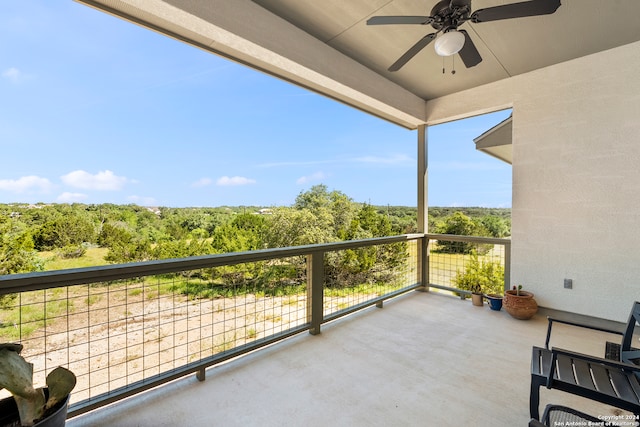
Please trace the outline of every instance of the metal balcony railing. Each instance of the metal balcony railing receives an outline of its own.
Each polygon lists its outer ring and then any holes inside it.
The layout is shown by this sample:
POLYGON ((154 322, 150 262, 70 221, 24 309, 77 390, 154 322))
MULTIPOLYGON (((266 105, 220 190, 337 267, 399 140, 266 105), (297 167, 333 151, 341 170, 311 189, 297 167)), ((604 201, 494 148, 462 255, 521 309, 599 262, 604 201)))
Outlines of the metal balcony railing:
POLYGON ((426 268, 429 273, 429 286, 435 288, 453 292, 458 294, 463 298, 471 292, 458 289, 455 284, 456 275, 463 273, 468 266, 473 262, 474 258, 481 263, 496 263, 504 269, 504 290, 510 289, 511 285, 510 275, 511 239, 434 234, 425 235, 429 256, 425 262, 426 268))
POLYGON ((456 236, 414 234, 325 244, 86 268, 0 276, 0 342, 24 343, 23 356, 34 365, 34 383, 42 386, 46 373, 60 365, 72 370, 78 378, 69 409, 69 416, 77 415, 191 373, 204 381, 206 368, 302 332, 319 333, 322 324, 372 305, 382 306, 384 300, 426 285, 453 291, 451 279, 464 264, 465 256, 451 255, 434 252, 435 241, 469 242, 483 247, 483 256, 498 257, 505 267, 505 284, 508 280, 509 240, 498 239, 464 238, 456 236))

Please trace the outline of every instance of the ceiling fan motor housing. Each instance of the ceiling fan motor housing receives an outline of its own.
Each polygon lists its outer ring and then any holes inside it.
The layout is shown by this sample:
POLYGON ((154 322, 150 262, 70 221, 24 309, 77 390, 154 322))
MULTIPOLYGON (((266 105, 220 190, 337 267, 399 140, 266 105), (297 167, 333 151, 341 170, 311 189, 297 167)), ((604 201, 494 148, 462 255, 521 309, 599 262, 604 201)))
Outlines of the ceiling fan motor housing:
POLYGON ((431 11, 431 15, 434 19, 430 26, 439 31, 447 31, 453 29, 457 29, 458 26, 470 19, 470 6, 467 4, 456 5, 450 0, 441 0, 435 5, 431 11))

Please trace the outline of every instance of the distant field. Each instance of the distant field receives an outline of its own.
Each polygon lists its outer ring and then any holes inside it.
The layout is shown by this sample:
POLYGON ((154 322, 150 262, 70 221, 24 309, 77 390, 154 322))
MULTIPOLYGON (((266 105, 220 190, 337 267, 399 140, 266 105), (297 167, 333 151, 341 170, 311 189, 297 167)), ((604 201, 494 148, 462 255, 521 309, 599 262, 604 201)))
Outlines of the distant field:
POLYGON ((89 248, 83 256, 79 258, 63 258, 58 255, 57 251, 47 251, 39 252, 38 254, 45 262, 44 266, 45 270, 55 270, 105 265, 109 263, 104 260, 109 248, 89 248))

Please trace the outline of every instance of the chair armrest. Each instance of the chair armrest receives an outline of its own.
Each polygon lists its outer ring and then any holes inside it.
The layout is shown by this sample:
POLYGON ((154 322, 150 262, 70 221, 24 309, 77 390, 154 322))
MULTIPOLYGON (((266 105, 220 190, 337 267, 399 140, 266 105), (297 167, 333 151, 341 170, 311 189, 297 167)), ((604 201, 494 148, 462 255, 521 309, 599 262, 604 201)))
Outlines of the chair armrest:
POLYGON ((549 350, 549 344, 551 336, 552 328, 553 323, 555 322, 568 325, 573 326, 604 332, 623 336, 624 333, 621 331, 614 330, 581 323, 564 320, 560 319, 556 319, 548 316, 548 326, 546 338, 545 343, 545 348, 549 350))
POLYGON ((632 349, 632 350, 627 351, 623 351, 621 356, 623 360, 624 360, 628 363, 636 364, 636 365, 640 364, 640 350, 633 348, 632 349))
POLYGON ((529 422, 528 426, 531 427, 546 427, 545 424, 544 424, 537 420, 533 419, 532 418, 529 422))

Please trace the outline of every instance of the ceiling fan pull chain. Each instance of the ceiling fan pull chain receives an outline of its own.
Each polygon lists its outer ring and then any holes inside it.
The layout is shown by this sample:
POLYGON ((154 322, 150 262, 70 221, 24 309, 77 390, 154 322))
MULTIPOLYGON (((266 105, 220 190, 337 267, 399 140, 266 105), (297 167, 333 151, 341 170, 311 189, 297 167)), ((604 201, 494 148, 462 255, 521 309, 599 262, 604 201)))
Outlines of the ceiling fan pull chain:
POLYGON ((455 68, 455 55, 450 56, 452 57, 452 69, 451 74, 454 75, 456 73, 455 68))
POLYGON ((443 60, 443 64, 442 73, 445 74, 445 58, 443 55, 442 60, 443 60))

